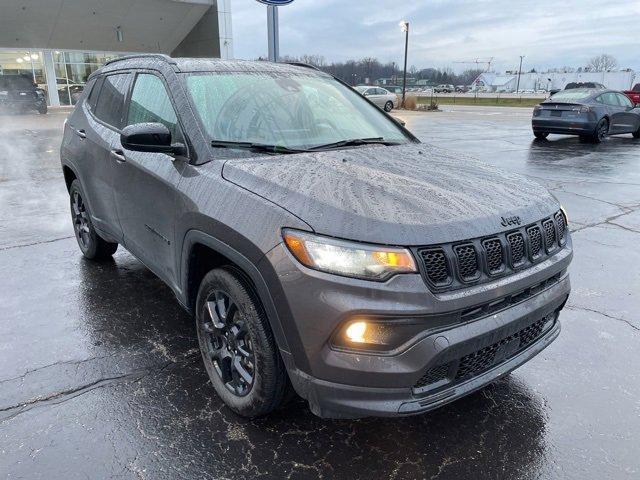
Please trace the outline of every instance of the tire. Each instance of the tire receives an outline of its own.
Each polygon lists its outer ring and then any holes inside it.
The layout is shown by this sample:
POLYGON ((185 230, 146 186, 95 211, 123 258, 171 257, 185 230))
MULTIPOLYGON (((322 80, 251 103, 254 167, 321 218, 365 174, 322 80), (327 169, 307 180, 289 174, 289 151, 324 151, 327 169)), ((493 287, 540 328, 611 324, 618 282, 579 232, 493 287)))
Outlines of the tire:
POLYGON ((384 106, 384 110, 387 112, 390 112, 393 108, 393 102, 391 101, 387 101, 384 106))
POLYGON ((198 339, 206 370, 217 394, 230 409, 243 417, 254 418, 268 414, 284 404, 290 391, 288 377, 267 318, 259 299, 242 273, 230 268, 217 268, 206 274, 199 288, 196 305, 196 323, 198 339))
POLYGON ((636 131, 632 133, 633 137, 637 139, 640 138, 640 125, 636 131))
POLYGON ((38 107, 38 113, 41 114, 46 114, 48 110, 48 108, 46 104, 42 105, 43 106, 38 107))
POLYGON ((592 142, 596 143, 600 143, 605 140, 608 134, 609 126, 609 122, 605 117, 599 121, 591 138, 592 142))
POLYGON ((534 135, 536 139, 538 139, 543 140, 547 138, 549 134, 548 132, 535 132, 534 130, 534 135))
POLYGON ((91 260, 102 260, 111 257, 117 250, 119 244, 106 241, 96 232, 91 221, 91 216, 85 201, 86 197, 81 187, 80 183, 77 179, 72 182, 70 189, 70 206, 75 236, 79 247, 84 256, 91 260))

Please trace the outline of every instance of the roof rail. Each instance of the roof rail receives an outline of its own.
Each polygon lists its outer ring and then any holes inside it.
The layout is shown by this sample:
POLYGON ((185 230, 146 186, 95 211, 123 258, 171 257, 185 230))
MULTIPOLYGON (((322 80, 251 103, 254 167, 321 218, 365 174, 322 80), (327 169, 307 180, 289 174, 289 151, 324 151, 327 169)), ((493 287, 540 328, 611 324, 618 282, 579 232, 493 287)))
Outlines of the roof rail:
POLYGON ((321 71, 319 68, 313 65, 302 62, 282 62, 293 66, 295 66, 312 69, 319 71, 321 71))
POLYGON ((176 61, 169 56, 164 54, 150 53, 142 53, 140 54, 134 54, 116 58, 107 61, 104 65, 109 65, 121 61, 138 58, 144 58, 160 60, 170 64, 176 65, 176 61))

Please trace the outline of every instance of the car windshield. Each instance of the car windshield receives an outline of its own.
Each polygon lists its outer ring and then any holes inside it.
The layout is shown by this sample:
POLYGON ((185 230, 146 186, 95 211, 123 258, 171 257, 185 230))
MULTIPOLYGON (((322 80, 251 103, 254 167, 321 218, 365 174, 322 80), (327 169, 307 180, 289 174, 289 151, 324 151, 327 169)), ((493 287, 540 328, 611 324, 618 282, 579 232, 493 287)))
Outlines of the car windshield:
POLYGON ((565 101, 571 101, 582 100, 587 98, 591 96, 594 92, 587 90, 574 89, 572 90, 566 90, 557 93, 552 96, 552 102, 565 101))
POLYGON ((243 142, 252 144, 273 145, 288 149, 307 149, 359 139, 393 143, 406 143, 412 140, 378 108, 370 104, 351 88, 340 83, 332 78, 318 75, 265 73, 257 72, 186 74, 186 85, 194 106, 210 139, 219 144, 226 142, 243 142))

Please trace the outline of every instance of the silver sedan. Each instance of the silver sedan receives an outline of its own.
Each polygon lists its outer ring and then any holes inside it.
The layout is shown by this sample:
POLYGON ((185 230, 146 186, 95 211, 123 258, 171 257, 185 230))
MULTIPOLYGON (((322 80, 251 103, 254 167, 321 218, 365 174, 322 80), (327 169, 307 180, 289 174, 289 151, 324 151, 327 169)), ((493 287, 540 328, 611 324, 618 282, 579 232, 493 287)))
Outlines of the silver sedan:
POLYGON ((397 96, 383 88, 368 86, 357 86, 355 89, 373 103, 382 108, 387 112, 391 111, 397 105, 397 96))

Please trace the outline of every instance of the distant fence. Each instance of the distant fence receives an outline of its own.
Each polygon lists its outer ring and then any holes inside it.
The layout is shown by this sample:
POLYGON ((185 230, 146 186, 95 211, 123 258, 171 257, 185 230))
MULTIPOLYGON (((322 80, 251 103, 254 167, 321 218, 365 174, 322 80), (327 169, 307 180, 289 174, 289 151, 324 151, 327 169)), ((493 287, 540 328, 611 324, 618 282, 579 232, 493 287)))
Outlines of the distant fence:
POLYGON ((418 104, 430 104, 457 105, 514 106, 531 107, 536 105, 548 98, 548 94, 531 94, 499 93, 450 93, 452 94, 420 93, 412 92, 408 95, 416 96, 418 104))

